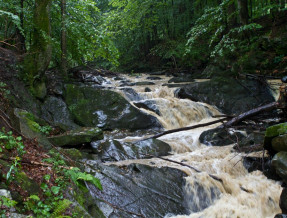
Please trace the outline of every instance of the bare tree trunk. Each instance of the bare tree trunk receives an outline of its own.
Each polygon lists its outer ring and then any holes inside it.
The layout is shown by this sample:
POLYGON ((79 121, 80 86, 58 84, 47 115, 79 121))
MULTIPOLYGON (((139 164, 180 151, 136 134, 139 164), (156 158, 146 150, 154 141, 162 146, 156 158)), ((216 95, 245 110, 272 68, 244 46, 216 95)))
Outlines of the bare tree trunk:
POLYGON ((66 0, 61 0, 61 35, 61 70, 64 77, 67 77, 67 49, 66 32, 66 24, 65 26, 66 18, 66 0))
POLYGON ((241 25, 245 25, 248 24, 249 15, 248 10, 248 0, 237 0, 238 4, 239 13, 239 17, 241 25))

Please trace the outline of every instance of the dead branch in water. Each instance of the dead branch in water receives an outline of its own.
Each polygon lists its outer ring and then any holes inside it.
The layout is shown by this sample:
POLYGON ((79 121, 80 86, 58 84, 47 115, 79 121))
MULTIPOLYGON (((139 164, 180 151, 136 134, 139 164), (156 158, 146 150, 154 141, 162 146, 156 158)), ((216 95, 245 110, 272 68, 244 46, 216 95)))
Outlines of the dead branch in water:
POLYGON ((243 113, 238 116, 235 117, 229 121, 220 126, 219 128, 230 127, 237 124, 238 123, 252 116, 254 116, 264 111, 266 111, 274 109, 278 107, 279 105, 279 103, 277 102, 273 102, 266 105, 253 109, 243 113))
POLYGON ((161 137, 161 136, 177 132, 189 130, 198 128, 207 126, 221 122, 225 121, 228 118, 222 118, 224 119, 215 120, 217 121, 212 121, 207 123, 199 124, 187 127, 180 128, 169 130, 163 132, 150 137, 143 140, 153 139, 161 137))

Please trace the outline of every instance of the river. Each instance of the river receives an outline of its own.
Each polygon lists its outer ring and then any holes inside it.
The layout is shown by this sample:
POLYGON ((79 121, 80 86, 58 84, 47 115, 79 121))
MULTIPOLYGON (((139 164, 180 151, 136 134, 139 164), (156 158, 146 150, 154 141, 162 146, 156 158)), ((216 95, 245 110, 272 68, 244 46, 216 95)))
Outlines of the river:
MULTIPOLYGON (((280 183, 269 179, 260 171, 248 172, 243 163, 243 159, 247 156, 258 157, 262 157, 262 152, 256 152, 248 154, 242 153, 237 153, 233 148, 234 144, 220 147, 203 145, 199 141, 199 136, 204 131, 215 127, 221 124, 216 124, 211 126, 199 128, 192 130, 179 132, 166 135, 158 138, 170 145, 172 149, 171 155, 167 156, 168 159, 191 166, 197 170, 181 165, 176 163, 156 158, 146 159, 128 160, 105 163, 109 165, 126 166, 132 163, 138 163, 160 168, 165 166, 179 169, 183 171, 187 174, 185 187, 186 195, 186 199, 189 215, 171 214, 166 214, 167 217, 272 217, 281 212, 279 205, 279 200, 282 189, 280 183), (199 189, 196 184, 200 184, 203 189, 199 189)), ((136 107, 136 103, 141 102, 149 102, 149 106, 153 111, 140 107, 141 110, 154 116, 160 121, 165 130, 183 127, 207 122, 218 119, 213 116, 222 114, 214 107, 204 103, 174 97, 175 88, 170 88, 163 84, 167 84, 170 77, 160 75, 155 78, 147 79, 150 75, 141 74, 132 76, 119 75, 130 83, 137 84, 132 86, 138 95, 136 101, 125 93, 123 89, 132 87, 125 87, 121 81, 112 79, 104 86, 114 89, 120 93, 136 107), (154 83, 153 85, 140 85, 144 81, 150 81, 154 83)), ((124 141, 138 141, 141 137, 125 137, 117 140, 124 141)), ((194 82, 201 82, 200 79, 194 82)))

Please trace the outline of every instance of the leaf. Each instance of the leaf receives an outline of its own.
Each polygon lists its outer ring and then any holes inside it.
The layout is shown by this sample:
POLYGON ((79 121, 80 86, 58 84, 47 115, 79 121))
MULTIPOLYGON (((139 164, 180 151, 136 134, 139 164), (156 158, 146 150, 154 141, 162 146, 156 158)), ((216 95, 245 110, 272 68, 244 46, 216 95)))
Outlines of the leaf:
POLYGON ((61 188, 57 186, 52 186, 51 189, 52 193, 55 195, 59 194, 61 188))
POLYGON ((40 201, 40 198, 36 195, 32 195, 28 198, 31 200, 38 201, 40 201))

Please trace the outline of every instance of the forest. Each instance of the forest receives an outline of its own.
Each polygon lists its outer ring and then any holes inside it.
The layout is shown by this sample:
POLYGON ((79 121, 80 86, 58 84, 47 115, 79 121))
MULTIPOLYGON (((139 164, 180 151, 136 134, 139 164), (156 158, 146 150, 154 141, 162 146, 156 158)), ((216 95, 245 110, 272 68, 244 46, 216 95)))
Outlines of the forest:
POLYGON ((0 211, 1 217, 275 217, 287 217, 287 0, 63 0, 2 0, 0 4, 0 211))

